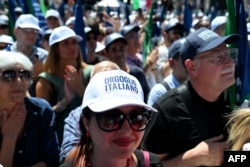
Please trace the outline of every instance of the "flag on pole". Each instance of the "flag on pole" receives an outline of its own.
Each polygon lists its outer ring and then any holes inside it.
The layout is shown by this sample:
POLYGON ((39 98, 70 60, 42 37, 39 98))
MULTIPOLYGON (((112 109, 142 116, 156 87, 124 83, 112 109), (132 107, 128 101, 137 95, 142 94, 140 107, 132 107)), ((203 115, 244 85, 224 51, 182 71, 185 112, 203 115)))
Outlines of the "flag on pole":
POLYGON ((39 0, 40 8, 44 16, 46 14, 47 8, 45 4, 45 1, 43 0, 39 0))
POLYGON ((147 23, 144 29, 144 35, 143 52, 143 62, 145 66, 146 59, 148 55, 151 51, 152 50, 151 46, 151 42, 153 31, 153 19, 154 7, 154 3, 153 3, 150 8, 149 15, 149 19, 148 17, 147 23))
POLYGON ((146 9, 149 10, 151 6, 152 2, 151 4, 151 0, 146 0, 146 9))
POLYGON ((248 41, 247 39, 246 14, 243 0, 227 0, 228 15, 228 19, 226 27, 226 35, 236 33, 241 35, 241 39, 242 40, 238 41, 237 45, 229 45, 230 48, 236 48, 236 46, 239 50, 238 57, 236 64, 236 84, 232 86, 229 88, 229 92, 231 107, 235 107, 237 103, 241 103, 246 99, 250 99, 250 75, 249 77, 250 71, 250 63, 248 49, 249 51, 248 41))
POLYGON ((139 8, 139 0, 133 0, 133 9, 136 10, 139 8))
POLYGON ((190 31, 190 29, 192 26, 192 12, 190 6, 187 1, 188 0, 185 0, 184 5, 185 6, 184 11, 184 27, 185 35, 188 35, 190 31))
POLYGON ((15 37, 14 34, 13 29, 14 31, 14 26, 16 19, 15 13, 14 10, 16 5, 16 1, 14 0, 9 0, 8 3, 8 7, 9 13, 8 11, 9 24, 9 28, 8 26, 9 30, 9 35, 13 37, 13 38, 15 37))
POLYGON ((81 36, 83 39, 79 44, 82 52, 83 58, 83 59, 86 63, 87 58, 86 47, 86 39, 84 29, 85 25, 83 17, 83 11, 82 7, 81 0, 77 0, 75 15, 75 19, 74 30, 76 34, 81 36))
POLYGON ((22 7, 24 14, 33 14, 39 21, 39 26, 44 32, 47 28, 47 24, 43 13, 37 0, 22 0, 22 7))
POLYGON ((127 3, 125 3, 125 15, 126 21, 126 25, 129 25, 130 24, 130 20, 129 17, 130 13, 129 4, 127 3))

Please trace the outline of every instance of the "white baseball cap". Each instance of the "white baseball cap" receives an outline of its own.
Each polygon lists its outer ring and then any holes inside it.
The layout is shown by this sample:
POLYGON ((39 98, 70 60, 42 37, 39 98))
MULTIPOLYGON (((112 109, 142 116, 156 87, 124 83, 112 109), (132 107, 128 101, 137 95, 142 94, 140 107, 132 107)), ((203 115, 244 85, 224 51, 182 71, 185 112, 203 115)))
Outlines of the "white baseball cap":
POLYGON ((82 109, 88 107, 94 112, 102 112, 116 108, 129 105, 136 106, 140 106, 145 108, 151 111, 157 112, 157 110, 150 106, 144 103, 144 96, 142 88, 138 80, 133 76, 124 71, 120 70, 111 70, 99 72, 93 76, 86 88, 83 98, 82 105, 82 109))
POLYGON ((15 26, 15 28, 19 28, 17 27, 24 28, 32 28, 40 31, 41 33, 41 30, 39 26, 39 20, 31 14, 23 14, 21 15, 20 15, 16 21, 15 26))
POLYGON ((220 26, 226 23, 227 22, 227 18, 224 16, 218 16, 214 18, 211 23, 211 30, 213 31, 220 26))
POLYGON ((9 23, 9 19, 7 15, 2 15, 4 14, 0 15, 0 25, 8 25, 9 23))
POLYGON ((75 17, 73 16, 68 19, 67 20, 65 23, 66 27, 67 26, 71 24, 74 24, 75 22, 75 17))
POLYGON ((105 49, 105 45, 100 42, 96 42, 95 54, 96 53, 97 53, 105 49))
POLYGON ((2 43, 13 44, 14 42, 14 41, 12 37, 8 35, 3 34, 1 35, 0 36, 0 43, 2 43))
POLYGON ((51 9, 47 11, 45 15, 45 19, 47 19, 49 17, 56 17, 58 20, 60 17, 60 16, 59 12, 53 9, 51 9))
POLYGON ((79 42, 80 40, 81 42, 83 38, 81 36, 77 35, 76 34, 72 29, 66 26, 61 26, 56 28, 52 31, 52 32, 49 39, 49 45, 51 46, 56 43, 60 42, 68 38, 74 38, 79 42))

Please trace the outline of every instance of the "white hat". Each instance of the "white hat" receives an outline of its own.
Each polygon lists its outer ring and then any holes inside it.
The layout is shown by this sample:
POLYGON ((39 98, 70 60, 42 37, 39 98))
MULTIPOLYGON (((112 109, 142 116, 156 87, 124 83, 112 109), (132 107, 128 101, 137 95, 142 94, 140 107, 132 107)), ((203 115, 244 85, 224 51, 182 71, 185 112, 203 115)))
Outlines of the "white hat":
POLYGON ((47 19, 49 17, 56 17, 58 20, 60 17, 60 16, 59 12, 53 9, 51 9, 47 11, 45 15, 45 19, 47 19))
POLYGON ((157 110, 150 106, 144 103, 144 96, 142 88, 138 80, 133 76, 124 71, 120 70, 112 70, 108 71, 97 72, 93 77, 86 88, 83 98, 82 105, 82 109, 88 107, 94 112, 103 112, 112 109, 120 107, 129 105, 136 106, 140 106, 145 108, 151 111, 157 112, 157 110))
POLYGON ((66 26, 62 26, 55 28, 52 32, 49 39, 49 45, 52 46, 54 44, 64 40, 68 38, 75 38, 78 42, 82 40, 82 37, 78 35, 76 35, 76 33, 70 28, 66 26))
POLYGON ((2 15, 4 14, 0 15, 0 25, 8 25, 9 23, 9 19, 7 15, 2 15))
POLYGON ((23 11, 21 7, 15 7, 14 12, 24 13, 23 12, 23 11))
POLYGON ((220 26, 226 23, 227 22, 227 18, 224 16, 218 16, 214 18, 211 23, 211 30, 213 31, 220 26))
POLYGON ((95 54, 96 53, 97 53, 105 49, 105 45, 99 42, 96 42, 95 54))
POLYGON ((250 33, 250 22, 248 23, 247 24, 247 32, 250 33))
POLYGON ((33 28, 39 30, 41 33, 41 30, 39 26, 39 20, 31 14, 23 14, 21 15, 20 15, 16 21, 15 26, 15 28, 19 28, 17 27, 24 28, 33 28))
POLYGON ((3 34, 4 35, 0 35, 0 43, 2 43, 13 44, 14 42, 13 38, 11 36, 3 34))
POLYGON ((67 26, 71 24, 74 24, 75 22, 75 17, 73 16, 68 19, 67 20, 65 23, 66 27, 67 26))
POLYGON ((242 147, 242 151, 250 151, 250 143, 245 143, 242 147))

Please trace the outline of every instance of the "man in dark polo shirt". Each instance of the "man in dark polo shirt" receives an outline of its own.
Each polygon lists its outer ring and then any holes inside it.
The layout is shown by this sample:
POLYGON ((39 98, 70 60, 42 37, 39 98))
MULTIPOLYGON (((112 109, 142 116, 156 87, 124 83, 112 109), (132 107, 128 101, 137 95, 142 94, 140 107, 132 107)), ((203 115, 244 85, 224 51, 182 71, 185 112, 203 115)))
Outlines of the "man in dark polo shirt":
POLYGON ((222 165, 224 156, 224 150, 228 148, 228 144, 226 143, 227 131, 225 128, 226 121, 225 114, 231 111, 229 106, 228 106, 223 92, 235 82, 234 72, 235 64, 233 58, 237 56, 238 49, 228 49, 226 44, 235 42, 241 39, 239 35, 233 35, 222 37, 207 28, 201 28, 188 35, 182 47, 180 53, 181 53, 182 61, 185 67, 188 72, 189 78, 188 82, 181 86, 170 91, 164 95, 152 105, 159 111, 146 134, 143 144, 143 148, 158 154, 161 159, 164 167, 195 166, 218 166, 222 165))

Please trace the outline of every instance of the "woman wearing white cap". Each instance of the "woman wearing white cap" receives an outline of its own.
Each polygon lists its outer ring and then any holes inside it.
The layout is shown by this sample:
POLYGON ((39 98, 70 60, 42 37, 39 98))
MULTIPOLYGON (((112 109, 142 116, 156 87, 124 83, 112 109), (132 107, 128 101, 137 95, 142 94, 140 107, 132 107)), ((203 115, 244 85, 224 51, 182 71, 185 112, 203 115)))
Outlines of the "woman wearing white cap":
POLYGON ((145 151, 137 150, 139 146, 145 131, 149 125, 152 113, 157 111, 144 103, 144 99, 143 91, 139 82, 135 77, 121 70, 112 70, 96 73, 90 81, 87 87, 83 98, 82 107, 83 111, 79 122, 82 133, 82 137, 78 146, 70 152, 65 163, 60 166, 65 167, 71 166, 78 167, 160 167, 162 166, 160 161, 156 155, 145 151))
POLYGON ((88 80, 92 66, 88 66, 87 64, 82 61, 82 56, 78 42, 82 40, 81 36, 76 35, 74 31, 68 27, 64 26, 60 26, 62 27, 55 28, 51 34, 49 40, 50 50, 47 58, 44 65, 44 72, 40 74, 36 86, 36 96, 46 99, 53 107, 57 115, 56 124, 56 129, 58 133, 59 143, 61 143, 63 134, 64 119, 66 118, 71 110, 77 107, 81 104, 81 100, 86 86, 88 82, 88 80))

